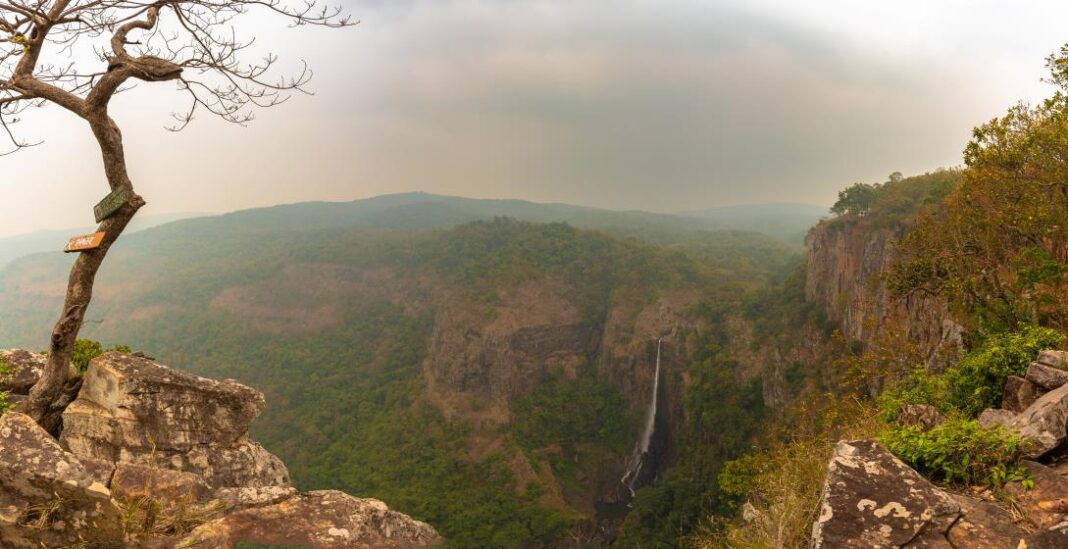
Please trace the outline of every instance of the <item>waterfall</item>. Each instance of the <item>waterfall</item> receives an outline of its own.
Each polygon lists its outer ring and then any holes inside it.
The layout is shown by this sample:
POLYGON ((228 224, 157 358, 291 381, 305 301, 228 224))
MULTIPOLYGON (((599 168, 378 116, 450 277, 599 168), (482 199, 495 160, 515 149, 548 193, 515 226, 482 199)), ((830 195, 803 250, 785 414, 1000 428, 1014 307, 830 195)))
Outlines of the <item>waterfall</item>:
POLYGON ((652 397, 647 413, 645 428, 628 463, 627 469, 620 481, 627 486, 632 498, 635 494, 635 488, 647 459, 655 429, 655 424, 658 402, 658 387, 659 383, 662 337, 657 340, 657 349, 652 397))

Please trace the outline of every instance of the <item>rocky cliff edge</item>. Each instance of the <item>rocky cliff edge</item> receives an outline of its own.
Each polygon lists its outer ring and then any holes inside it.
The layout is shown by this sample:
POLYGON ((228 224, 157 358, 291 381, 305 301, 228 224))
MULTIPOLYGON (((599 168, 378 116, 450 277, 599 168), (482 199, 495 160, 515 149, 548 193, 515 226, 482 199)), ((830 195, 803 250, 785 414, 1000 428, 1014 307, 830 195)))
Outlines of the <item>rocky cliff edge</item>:
MULTIPOLYGON (((248 427, 266 405, 262 393, 234 381, 207 379, 162 366, 139 354, 108 353, 93 360, 62 415, 62 432, 57 440, 25 415, 9 412, 0 417, 0 546, 5 548, 72 547, 141 547, 159 549, 186 547, 233 548, 243 543, 318 548, 421 548, 436 545, 441 539, 432 527, 390 509, 381 501, 356 498, 338 491, 299 492, 290 485, 288 470, 279 459, 248 438, 248 427)), ((14 372, 0 383, 0 390, 12 391, 14 401, 26 394, 41 371, 43 356, 25 351, 0 351, 0 358, 12 366, 14 372)))

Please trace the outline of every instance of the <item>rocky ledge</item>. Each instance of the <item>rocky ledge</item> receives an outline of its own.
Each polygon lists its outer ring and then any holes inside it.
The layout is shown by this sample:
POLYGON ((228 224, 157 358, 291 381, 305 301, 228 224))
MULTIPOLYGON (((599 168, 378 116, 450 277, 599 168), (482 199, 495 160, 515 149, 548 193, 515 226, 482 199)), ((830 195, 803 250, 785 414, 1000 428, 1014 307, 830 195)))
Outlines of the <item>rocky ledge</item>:
MULTIPOLYGON (((0 417, 0 544, 5 548, 73 547, 141 547, 157 549, 184 547, 234 548, 240 544, 318 548, 420 548, 436 545, 441 539, 431 526, 389 509, 381 501, 356 498, 338 491, 299 492, 290 485, 288 471, 279 459, 248 438, 248 427, 266 405, 262 393, 231 380, 212 380, 177 371, 138 355, 109 353, 92 360, 73 402, 62 412, 62 432, 57 440, 26 415, 10 412, 0 417)), ((16 400, 30 389, 44 362, 40 355, 23 351, 0 351, 0 357, 13 366, 13 374, 0 382, 0 390, 10 390, 16 400)))
MULTIPOLYGON (((1009 482, 1003 491, 1013 502, 1006 506, 988 493, 954 493, 935 486, 873 440, 839 441, 829 464, 810 545, 814 549, 901 547, 905 548, 988 549, 1052 549, 1068 547, 1068 466, 1066 436, 1068 417, 1068 353, 1057 351, 1042 351, 1023 377, 1010 377, 1005 384, 1001 409, 984 411, 978 420, 986 428, 1001 427, 1024 439, 1027 459, 1022 463, 1030 473, 1032 486, 1025 487, 1021 482, 1009 482)), ((930 406, 905 406, 898 421, 928 429, 939 423, 943 418, 930 406)))

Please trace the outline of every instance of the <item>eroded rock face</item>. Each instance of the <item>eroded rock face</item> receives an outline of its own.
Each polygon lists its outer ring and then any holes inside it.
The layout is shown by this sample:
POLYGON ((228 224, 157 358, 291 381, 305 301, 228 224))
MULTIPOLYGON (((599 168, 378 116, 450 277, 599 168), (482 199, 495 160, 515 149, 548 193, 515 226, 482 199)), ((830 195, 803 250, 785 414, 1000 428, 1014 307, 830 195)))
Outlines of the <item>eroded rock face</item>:
POLYGON ((123 542, 120 511, 111 497, 109 489, 95 479, 75 456, 63 450, 57 442, 28 416, 11 412, 0 417, 0 539, 5 547, 63 547, 85 542, 91 546, 120 547, 123 542))
POLYGON ((213 487, 289 485, 289 476, 284 464, 257 444, 248 441, 248 427, 265 406, 264 395, 233 380, 217 381, 174 370, 143 357, 112 352, 94 359, 87 370, 79 396, 63 413, 64 428, 60 440, 74 455, 102 458, 117 462, 158 466, 197 474, 213 487))
POLYGON ((1031 444, 1025 456, 1035 458, 1041 456, 1058 447, 1066 439, 1066 420, 1068 420, 1068 385, 1064 385, 1043 395, 1019 415, 1009 424, 1008 429, 1031 444))
POLYGON ((426 547, 436 544, 440 539, 432 527, 391 510, 381 501, 366 499, 358 499, 338 491, 318 491, 290 498, 275 504, 245 509, 199 526, 179 544, 184 546, 232 548, 241 542, 326 549, 344 548, 361 549, 404 549, 426 547))
POLYGON ((811 548, 818 549, 859 548, 902 546, 910 543, 919 546, 948 546, 945 534, 962 513, 960 504, 946 493, 934 486, 875 442, 869 440, 839 441, 829 465, 821 498, 819 516, 813 527, 811 548))

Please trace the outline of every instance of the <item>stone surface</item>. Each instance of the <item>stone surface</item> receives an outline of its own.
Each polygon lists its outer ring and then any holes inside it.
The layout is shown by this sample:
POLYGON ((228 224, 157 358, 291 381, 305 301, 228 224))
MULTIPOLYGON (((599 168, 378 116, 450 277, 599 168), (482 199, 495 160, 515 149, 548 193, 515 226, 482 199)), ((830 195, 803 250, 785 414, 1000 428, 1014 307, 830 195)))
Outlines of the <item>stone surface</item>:
POLYGON ((1046 390, 1037 386, 1023 377, 1015 376, 1009 376, 1006 380, 1003 391, 1001 408, 1018 413, 1023 411, 1036 401, 1046 390))
POLYGON ((1007 429, 1012 422, 1016 418, 1017 414, 1008 410, 998 409, 986 409, 979 416, 978 421, 981 426, 987 429, 991 429, 995 427, 1001 427, 1007 429))
POLYGON ((40 377, 48 360, 45 355, 22 350, 0 350, 0 359, 6 362, 11 368, 11 372, 8 377, 0 380, 0 389, 9 391, 14 394, 24 395, 28 394, 30 389, 40 377))
POLYGON ((1043 455, 1058 447, 1066 439, 1066 420, 1068 420, 1068 385, 1064 385, 1043 395, 1025 410, 1018 415, 1008 428, 1012 432, 1029 442, 1030 447, 1025 453, 1026 457, 1036 458, 1043 455))
POLYGON ((154 466, 195 473, 213 487, 289 485, 289 475, 283 463, 256 443, 248 441, 248 427, 266 404, 261 393, 231 380, 217 381, 170 369, 141 356, 111 352, 91 361, 78 397, 63 413, 62 443, 75 455, 98 457, 117 462, 154 466))
POLYGON ((213 490, 195 474, 154 467, 124 463, 119 463, 116 467, 110 487, 113 497, 118 499, 131 500, 148 497, 174 504, 196 503, 206 501, 212 498, 213 490))
POLYGON ((441 541, 432 527, 389 509, 383 502, 353 498, 340 492, 298 493, 290 484, 285 464, 247 437, 248 425, 264 407, 262 394, 233 381, 214 381, 171 370, 141 356, 111 353, 94 360, 82 383, 71 386, 78 398, 63 411, 62 441, 58 441, 26 415, 10 412, 0 417, 0 548, 82 547, 107 549, 125 547, 172 549, 176 547, 232 548, 243 541, 281 547, 350 548, 420 548, 441 541))
POLYGON ((383 503, 376 500, 360 499, 335 491, 319 491, 293 497, 276 504, 245 509, 199 526, 180 542, 189 546, 221 548, 233 548, 240 542, 321 549, 349 548, 356 549, 413 549, 431 546, 441 541, 435 531, 428 525, 391 510, 383 503))
POLYGON ((1049 366, 1068 370, 1068 351, 1050 350, 1045 350, 1040 352, 1036 360, 1036 362, 1049 366))
POLYGON ((1033 522, 1041 528, 1048 528, 1064 520, 1068 519, 1068 515, 1048 509, 1043 509, 1042 503, 1059 499, 1068 496, 1068 481, 1063 477, 1050 468, 1037 462, 1025 460, 1022 463, 1031 474, 1034 482, 1034 489, 1027 490, 1018 481, 1006 484, 1005 491, 1012 496, 1020 510, 1033 522))
POLYGON ((817 549, 859 548, 899 546, 949 547, 944 534, 962 513, 960 504, 946 493, 934 486, 875 442, 869 440, 839 441, 829 465, 821 498, 818 518, 813 527, 811 547, 817 549))
POLYGON ((1063 522, 1048 529, 1035 534, 1027 538, 1019 545, 1017 549, 1063 549, 1068 547, 1068 524, 1063 522))
POLYGON ((1038 386, 1048 390, 1052 390, 1068 383, 1068 371, 1055 367, 1046 365, 1039 362, 1034 362, 1029 365, 1025 375, 1025 378, 1038 386))
POLYGON ((123 541, 120 511, 111 498, 109 489, 94 479, 75 456, 63 450, 57 442, 28 416, 11 412, 0 417, 0 539, 5 547, 63 547, 85 542, 88 546, 120 547, 123 541))
POLYGON ((960 504, 962 514, 959 520, 953 524, 946 537, 955 549, 1016 548, 1021 540, 1028 534, 1013 521, 1013 517, 1005 510, 992 503, 967 496, 955 495, 954 499, 960 504))
POLYGON ((934 406, 919 404, 906 404, 901 407, 898 415, 897 422, 902 425, 918 426, 925 430, 928 430, 940 424, 944 421, 944 417, 934 406))

